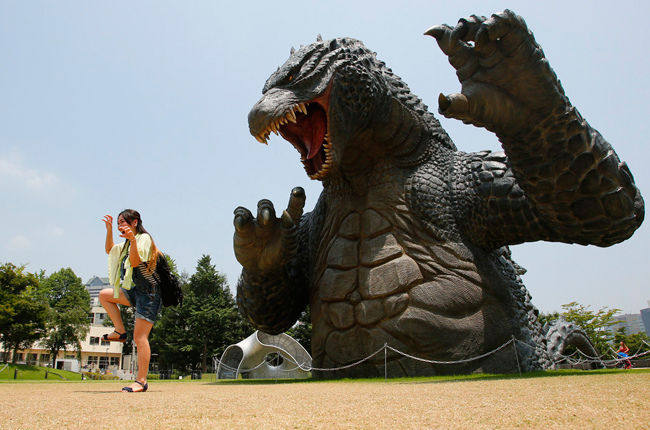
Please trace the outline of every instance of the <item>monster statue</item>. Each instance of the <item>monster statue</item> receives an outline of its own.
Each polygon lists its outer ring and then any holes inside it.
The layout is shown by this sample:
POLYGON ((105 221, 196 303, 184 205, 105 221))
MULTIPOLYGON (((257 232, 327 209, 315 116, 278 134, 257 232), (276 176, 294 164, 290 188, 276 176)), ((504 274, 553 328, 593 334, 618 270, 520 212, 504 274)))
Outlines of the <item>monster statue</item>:
POLYGON ((644 203, 629 170, 606 141, 571 105, 542 51, 522 18, 507 10, 488 18, 475 16, 460 20, 455 28, 443 25, 428 29, 453 66, 462 85, 462 93, 439 97, 439 113, 496 133, 505 152, 461 153, 421 100, 359 41, 346 38, 317 42, 299 49, 266 81, 262 97, 249 114, 250 132, 264 144, 272 131, 278 133, 298 150, 308 176, 323 183, 323 191, 312 212, 303 214, 305 194, 301 187, 291 191, 287 209, 277 216, 272 202, 260 200, 255 216, 242 206, 235 210, 234 253, 244 268, 238 284, 237 302, 241 313, 259 330, 275 335, 289 329, 309 304, 313 324, 312 343, 313 366, 315 378, 368 377, 383 375, 385 358, 389 377, 459 373, 531 371, 550 367, 552 359, 528 293, 520 278, 521 269, 512 261, 508 245, 541 240, 607 247, 630 237, 643 221, 644 203), (419 361, 391 350, 350 367, 386 345, 425 361, 419 361), (514 347, 499 348, 515 337, 514 347))

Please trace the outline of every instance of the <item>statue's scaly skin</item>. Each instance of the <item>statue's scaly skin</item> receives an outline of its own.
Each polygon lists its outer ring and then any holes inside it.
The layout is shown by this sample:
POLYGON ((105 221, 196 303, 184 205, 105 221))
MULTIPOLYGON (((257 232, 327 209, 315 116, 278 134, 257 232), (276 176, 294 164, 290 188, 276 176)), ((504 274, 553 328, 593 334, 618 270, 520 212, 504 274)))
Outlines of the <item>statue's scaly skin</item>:
MULTIPOLYGON (((310 305, 313 327, 312 344, 313 366, 320 368, 338 368, 363 359, 387 343, 398 350, 429 360, 454 361, 480 356, 516 337, 519 361, 525 371, 546 368, 551 364, 535 309, 519 276, 524 271, 511 260, 508 245, 540 240, 608 246, 628 238, 643 221, 643 201, 628 170, 609 145, 570 104, 542 52, 521 18, 509 11, 488 18, 474 17, 461 20, 455 28, 440 26, 428 30, 455 68, 463 88, 460 94, 439 97, 440 113, 495 132, 506 153, 483 152, 470 154, 460 152, 419 99, 360 42, 352 39, 320 40, 295 52, 267 81, 262 98, 248 115, 251 134, 264 143, 271 132, 278 132, 300 152, 309 177, 323 181, 324 189, 312 213, 302 214, 305 198, 303 189, 293 189, 287 210, 278 218, 270 201, 260 201, 256 217, 244 207, 235 211, 235 252, 244 269, 238 285, 238 305, 243 315, 258 329, 274 334, 291 328, 306 305, 310 305)), ((388 353, 389 376, 517 371, 517 359, 508 347, 477 361, 453 365, 431 364, 388 353)), ((383 355, 358 366, 332 372, 315 372, 316 377, 373 376, 383 374, 383 355)))

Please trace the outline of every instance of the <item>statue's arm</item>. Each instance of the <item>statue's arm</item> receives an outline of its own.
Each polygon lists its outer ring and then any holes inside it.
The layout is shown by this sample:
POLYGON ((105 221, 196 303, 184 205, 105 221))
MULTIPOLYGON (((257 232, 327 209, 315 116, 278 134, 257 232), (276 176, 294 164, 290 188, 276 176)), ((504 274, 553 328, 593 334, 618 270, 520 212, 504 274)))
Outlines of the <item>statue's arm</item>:
POLYGON ((626 239, 640 226, 644 216, 644 203, 626 164, 621 162, 609 143, 584 120, 565 95, 558 79, 522 18, 508 10, 488 19, 474 16, 460 21, 456 27, 438 26, 432 28, 426 33, 434 36, 456 70, 462 86, 462 93, 439 97, 440 111, 445 116, 488 129, 497 135, 507 156, 509 178, 491 183, 488 172, 484 173, 476 187, 463 191, 471 198, 480 197, 492 220, 484 220, 487 235, 503 235, 492 239, 507 244, 541 239, 608 246, 626 239), (507 231, 516 229, 508 218, 526 212, 532 219, 531 230, 515 234, 507 231))
POLYGON ((484 249, 494 249, 503 246, 541 240, 558 241, 558 237, 546 224, 535 207, 531 204, 508 165, 505 153, 485 151, 477 153, 456 153, 450 169, 450 200, 452 204, 455 221, 464 237, 474 244, 484 249))
POLYGON ((609 143, 579 115, 567 100, 566 104, 520 135, 500 137, 508 157, 512 171, 522 189, 545 223, 562 241, 603 246, 609 246, 629 238, 642 223, 644 216, 644 202, 627 165, 621 161, 609 143))
POLYGON ((306 247, 310 214, 301 215, 305 199, 303 188, 297 188, 292 191, 288 209, 277 219, 275 215, 275 210, 271 202, 267 200, 260 201, 256 218, 246 209, 241 207, 236 209, 234 222, 235 226, 234 245, 236 257, 243 267, 237 286, 237 302, 240 313, 257 329, 270 334, 279 334, 290 328, 298 319, 308 302, 308 280, 305 260, 307 255, 306 247))

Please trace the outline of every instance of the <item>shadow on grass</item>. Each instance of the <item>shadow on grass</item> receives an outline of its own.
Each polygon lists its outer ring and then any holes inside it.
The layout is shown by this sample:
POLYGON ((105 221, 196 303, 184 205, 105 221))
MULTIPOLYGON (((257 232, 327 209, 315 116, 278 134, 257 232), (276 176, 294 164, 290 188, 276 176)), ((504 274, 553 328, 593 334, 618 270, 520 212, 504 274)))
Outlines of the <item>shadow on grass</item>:
POLYGON ((257 379, 247 380, 243 379, 233 380, 220 380, 208 383, 210 385, 265 385, 288 384, 323 383, 357 383, 361 382, 374 383, 423 384, 463 382, 464 381, 486 381, 528 379, 561 377, 568 376, 583 376, 606 375, 626 373, 650 373, 650 369, 633 369, 629 370, 615 369, 600 369, 598 370, 554 370, 524 373, 520 375, 518 373, 510 374, 485 374, 457 375, 387 379, 381 378, 348 379, 334 380, 312 379, 257 379))

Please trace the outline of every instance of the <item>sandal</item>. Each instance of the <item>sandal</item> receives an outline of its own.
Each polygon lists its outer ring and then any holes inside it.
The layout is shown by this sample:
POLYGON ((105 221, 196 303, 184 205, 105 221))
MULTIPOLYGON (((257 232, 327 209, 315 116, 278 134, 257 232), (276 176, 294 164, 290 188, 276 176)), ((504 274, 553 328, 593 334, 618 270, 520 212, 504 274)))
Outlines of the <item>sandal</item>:
POLYGON ((142 390, 138 391, 132 391, 134 390, 130 387, 126 387, 122 388, 122 392, 127 392, 131 393, 136 392, 146 392, 148 388, 148 383, 145 382, 144 385, 142 382, 135 380, 134 382, 142 386, 143 388, 142 390))
POLYGON ((108 334, 104 334, 102 337, 103 340, 109 342, 119 342, 123 343, 126 342, 127 338, 127 333, 120 333, 116 331, 112 332, 119 335, 120 336, 116 339, 110 339, 108 338, 108 334))

